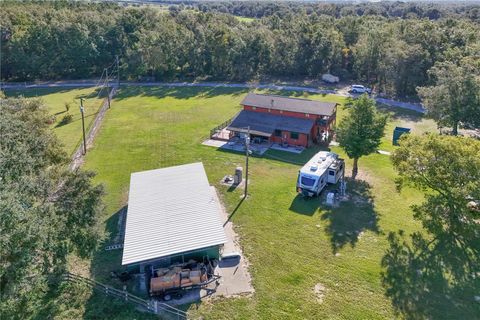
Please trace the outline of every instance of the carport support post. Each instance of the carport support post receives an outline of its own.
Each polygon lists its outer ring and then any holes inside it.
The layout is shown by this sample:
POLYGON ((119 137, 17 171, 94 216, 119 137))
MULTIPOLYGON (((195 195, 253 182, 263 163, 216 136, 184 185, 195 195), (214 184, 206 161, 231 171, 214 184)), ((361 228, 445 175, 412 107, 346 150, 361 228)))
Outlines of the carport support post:
POLYGON ((250 139, 250 128, 248 125, 247 131, 247 135, 245 139, 246 151, 246 174, 245 181, 244 198, 246 198, 248 193, 248 184, 249 166, 248 168, 249 160, 249 155, 250 149, 249 151, 250 139))

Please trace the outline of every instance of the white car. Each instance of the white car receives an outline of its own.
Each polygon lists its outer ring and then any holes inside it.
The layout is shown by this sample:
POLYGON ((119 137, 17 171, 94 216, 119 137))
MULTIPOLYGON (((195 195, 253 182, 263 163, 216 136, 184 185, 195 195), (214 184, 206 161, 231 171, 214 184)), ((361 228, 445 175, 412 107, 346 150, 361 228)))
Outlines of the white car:
POLYGON ((352 85, 351 90, 349 90, 353 93, 360 93, 358 94, 366 93, 370 94, 371 93, 371 89, 366 87, 362 85, 352 85))

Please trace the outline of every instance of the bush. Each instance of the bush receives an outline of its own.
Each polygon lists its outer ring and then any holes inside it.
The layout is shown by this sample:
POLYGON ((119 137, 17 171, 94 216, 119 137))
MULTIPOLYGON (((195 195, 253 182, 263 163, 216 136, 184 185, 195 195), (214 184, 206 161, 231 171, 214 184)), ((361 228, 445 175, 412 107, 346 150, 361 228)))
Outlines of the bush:
POLYGON ((68 113, 67 113, 58 124, 57 127, 63 126, 67 124, 72 122, 73 118, 73 115, 72 115, 68 113))

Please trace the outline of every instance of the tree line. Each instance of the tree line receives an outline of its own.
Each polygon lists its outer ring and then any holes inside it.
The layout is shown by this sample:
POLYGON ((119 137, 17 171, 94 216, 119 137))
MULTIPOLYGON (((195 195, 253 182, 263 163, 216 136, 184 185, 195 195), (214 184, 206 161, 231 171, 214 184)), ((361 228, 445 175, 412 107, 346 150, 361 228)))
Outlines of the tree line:
POLYGON ((102 185, 94 185, 92 181, 94 174, 83 170, 69 171, 68 166, 70 161, 49 125, 49 117, 40 99, 14 98, 7 99, 0 93, 0 191, 0 289, 0 313, 3 319, 33 319, 45 306, 46 297, 54 286, 53 280, 67 269, 69 255, 74 254, 82 258, 89 257, 102 237, 98 221, 103 209, 102 197, 104 193, 102 185))
POLYGON ((445 17, 435 20, 411 18, 407 19, 370 15, 349 14, 340 16, 292 11, 280 11, 251 22, 242 21, 230 14, 198 10, 193 6, 179 7, 175 10, 162 10, 157 7, 124 7, 110 3, 46 2, 3 2, 0 14, 2 63, 1 77, 3 81, 22 81, 96 77, 119 55, 121 63, 121 78, 136 80, 147 77, 155 80, 200 79, 242 81, 256 79, 287 78, 318 78, 324 73, 332 73, 345 80, 361 81, 375 86, 376 90, 396 97, 417 97, 417 87, 432 85, 436 80, 428 72, 441 63, 450 62, 459 66, 467 62, 478 73, 480 45, 480 25, 464 15, 460 18, 445 17))
POLYGON ((427 18, 433 20, 444 18, 454 18, 465 17, 477 21, 480 17, 480 8, 474 1, 457 3, 452 1, 443 3, 419 2, 386 1, 380 2, 363 2, 359 3, 349 2, 338 2, 334 3, 316 2, 288 1, 157 1, 157 2, 184 6, 194 8, 204 12, 212 11, 228 13, 235 15, 255 18, 259 18, 277 14, 285 14, 290 12, 333 16, 337 18, 347 16, 363 16, 372 15, 397 18, 427 18))

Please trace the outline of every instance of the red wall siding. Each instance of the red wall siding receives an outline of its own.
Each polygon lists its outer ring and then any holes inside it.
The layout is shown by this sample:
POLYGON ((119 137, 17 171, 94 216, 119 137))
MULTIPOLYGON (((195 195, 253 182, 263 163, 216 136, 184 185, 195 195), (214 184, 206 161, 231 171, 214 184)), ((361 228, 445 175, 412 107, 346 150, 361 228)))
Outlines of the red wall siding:
MULTIPOLYGON (((276 115, 280 115, 299 118, 310 119, 315 121, 320 118, 323 116, 311 114, 307 117, 305 113, 298 112, 284 111, 278 110, 259 107, 255 107, 244 105, 243 108, 245 110, 263 113, 268 113, 276 115)), ((284 141, 291 145, 301 145, 306 147, 308 144, 308 136, 305 134, 299 134, 299 139, 295 140, 291 139, 289 131, 282 131, 282 138, 273 136, 271 140, 276 143, 281 143, 284 141)), ((311 138, 316 141, 317 137, 322 130, 327 131, 331 131, 333 126, 336 122, 336 109, 325 128, 321 126, 315 124, 312 129, 310 133, 311 138)))
POLYGON ((295 140, 290 138, 290 132, 288 131, 282 131, 282 137, 278 137, 274 135, 273 134, 271 138, 272 142, 278 143, 280 144, 284 142, 288 143, 289 145, 302 146, 307 147, 308 145, 308 135, 299 133, 299 137, 295 140))

